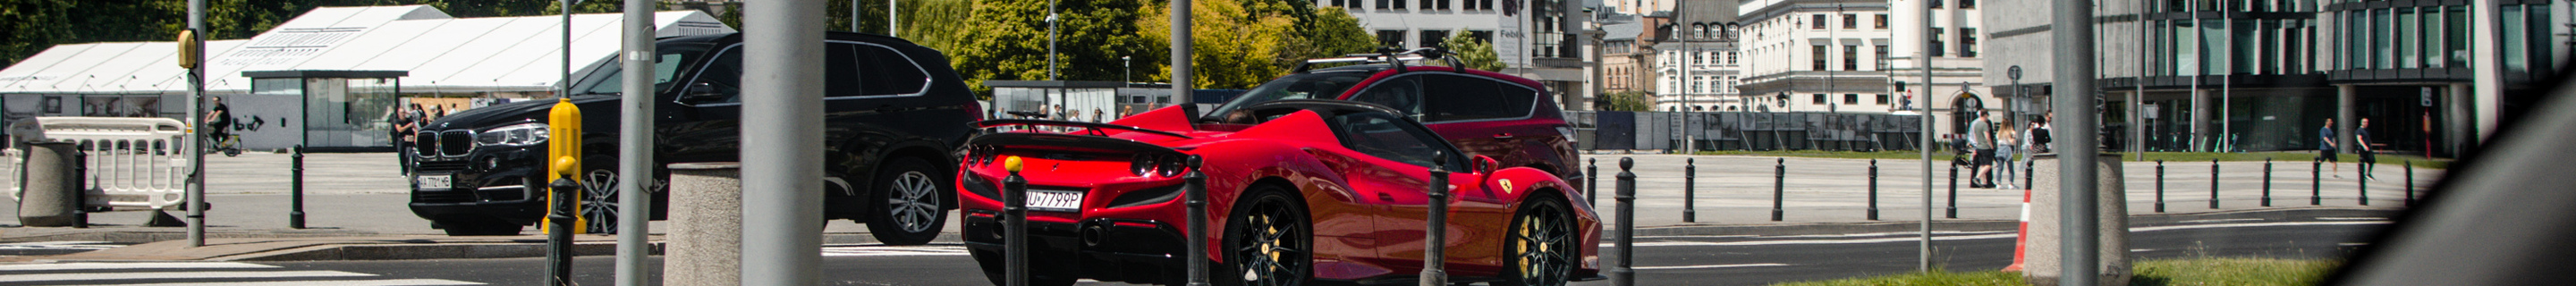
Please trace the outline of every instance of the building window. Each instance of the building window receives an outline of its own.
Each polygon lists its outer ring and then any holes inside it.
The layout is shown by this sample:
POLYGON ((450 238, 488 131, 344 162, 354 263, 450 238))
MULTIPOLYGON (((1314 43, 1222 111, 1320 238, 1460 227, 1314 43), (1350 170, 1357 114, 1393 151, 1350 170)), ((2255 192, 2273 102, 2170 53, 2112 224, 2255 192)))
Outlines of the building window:
POLYGON ((1827 29, 1827 16, 1824 14, 1812 14, 1811 29, 1820 30, 1827 29))
POLYGON ((1875 94, 1875 105, 1890 105, 1890 96, 1887 94, 1875 94))
POLYGON ((1887 29, 1889 24, 1889 15, 1885 14, 1875 14, 1874 17, 1874 28, 1879 29, 1887 29))
POLYGON ((1827 94, 1812 94, 1811 98, 1812 104, 1820 105, 1829 104, 1827 100, 1827 94))
POLYGON ((1447 51, 1450 48, 1445 46, 1447 38, 1450 38, 1449 31, 1439 30, 1425 30, 1420 32, 1421 40, 1424 46, 1440 48, 1447 51))
POLYGON ((1875 45, 1876 57, 1876 70, 1883 71, 1889 70, 1891 62, 1890 55, 1890 45, 1875 45))
POLYGON ((1942 8, 1943 4, 1942 0, 1930 0, 1929 7, 1935 9, 1942 8))
MULTIPOLYGON (((1961 28, 1959 53, 1961 57, 1965 57, 1970 58, 1977 57, 1978 51, 1976 47, 1977 43, 1976 28, 1961 28)), ((1962 0, 1964 5, 1969 0, 1962 0)))
POLYGON ((1828 59, 1827 56, 1827 49, 1825 45, 1819 44, 1812 46, 1812 71, 1826 71, 1828 59))
POLYGON ((1945 56, 1945 44, 1943 40, 1945 29, 1937 27, 1931 28, 1931 39, 1932 43, 1930 44, 1929 55, 1935 57, 1945 56))
POLYGON ((1858 98, 1858 94, 1844 94, 1842 104, 1851 105, 1855 105, 1859 104, 1858 98))
POLYGON ((1843 29, 1858 29, 1858 18, 1856 14, 1842 14, 1841 16, 1843 24, 1843 29))
POLYGON ((1377 9, 1391 9, 1391 2, 1399 4, 1392 4, 1395 5, 1400 5, 1400 0, 1376 0, 1374 7, 1377 9))
POLYGON ((1381 46, 1405 47, 1405 30, 1378 30, 1376 33, 1381 46))
POLYGON ((1722 52, 1725 56, 1725 64, 1729 65, 1733 65, 1738 64, 1738 53, 1729 51, 1730 52, 1722 52))
POLYGON ((1958 8, 1963 9, 1976 9, 1976 4, 1975 0, 1958 0, 1958 8))
POLYGON ((1859 70, 1857 65, 1858 53, 1858 45, 1843 45, 1843 60, 1842 62, 1844 70, 1855 71, 1859 70))

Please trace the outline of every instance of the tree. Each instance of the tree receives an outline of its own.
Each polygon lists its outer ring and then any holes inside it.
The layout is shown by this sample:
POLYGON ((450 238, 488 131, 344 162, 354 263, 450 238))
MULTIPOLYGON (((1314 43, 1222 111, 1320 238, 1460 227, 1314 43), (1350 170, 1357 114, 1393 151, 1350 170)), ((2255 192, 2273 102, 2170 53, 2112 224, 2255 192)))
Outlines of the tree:
POLYGON ((1642 91, 1622 91, 1603 96, 1595 105, 1595 110, 1602 111, 1651 111, 1652 103, 1651 96, 1642 91))
MULTIPOLYGON (((1193 78, 1194 88, 1248 88, 1286 74, 1289 68, 1310 58, 1339 56, 1344 54, 1366 52, 1374 45, 1374 39, 1358 26, 1357 19, 1337 8, 1315 8, 1309 1, 1217 0, 1193 0, 1193 78)), ((1136 23, 1157 46, 1167 47, 1169 36, 1168 1, 1149 1, 1146 14, 1136 23)), ((1169 80, 1169 64, 1157 62, 1151 70, 1158 71, 1144 76, 1149 80, 1169 80)))
MULTIPOLYGON (((981 83, 991 80, 1044 80, 1048 78, 1047 0, 981 0, 974 3, 966 24, 942 24, 914 25, 950 28, 954 30, 916 32, 912 34, 954 34, 951 43, 935 43, 924 45, 936 48, 944 47, 958 72, 982 95, 989 92, 981 83)), ((1115 80, 1121 75, 1119 56, 1149 57, 1160 52, 1136 27, 1138 3, 1133 0, 1061 0, 1056 5, 1061 21, 1058 26, 1058 80, 1115 80)), ((940 9, 924 9, 937 13, 940 9)))
POLYGON ((1491 43, 1471 36, 1463 30, 1451 31, 1449 37, 1441 42, 1468 68, 1489 71, 1500 71, 1508 66, 1501 62, 1495 49, 1491 43))

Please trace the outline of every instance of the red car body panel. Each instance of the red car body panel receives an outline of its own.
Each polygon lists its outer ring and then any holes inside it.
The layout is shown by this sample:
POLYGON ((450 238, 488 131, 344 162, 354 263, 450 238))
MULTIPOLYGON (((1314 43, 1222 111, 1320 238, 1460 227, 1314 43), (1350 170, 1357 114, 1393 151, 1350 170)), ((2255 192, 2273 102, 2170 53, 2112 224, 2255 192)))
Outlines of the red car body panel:
MULTIPOLYGON (((1207 182, 1210 231, 1208 257, 1211 261, 1224 261, 1222 230, 1242 193, 1260 183, 1291 188, 1305 205, 1312 231, 1313 279, 1351 281, 1419 273, 1424 249, 1428 168, 1379 158, 1346 148, 1320 115, 1307 110, 1246 127, 1193 125, 1187 111, 1177 106, 1126 117, 1110 124, 1172 132, 1192 137, 1182 138, 1137 131, 1085 129, 1065 133, 1096 135, 1083 140, 1129 140, 1201 157, 1207 182)), ((1028 210, 1031 228, 1050 230, 1059 225, 1081 227, 1106 224, 1114 231, 1131 228, 1177 236, 1185 232, 1185 207, 1179 199, 1119 204, 1127 195, 1146 196, 1183 183, 1179 176, 1135 175, 1129 155, 1146 151, 1034 145, 972 146, 961 169, 959 198, 970 248, 986 247, 999 242, 993 223, 1003 206, 993 191, 1008 174, 999 158, 1015 156, 1023 160, 1022 176, 1031 190, 1078 190, 1085 194, 1078 212, 1028 210)), ((1507 230, 1513 215, 1534 194, 1553 195, 1573 208, 1580 252, 1573 277, 1593 277, 1599 274, 1600 219, 1570 185, 1546 171, 1514 166, 1486 173, 1459 172, 1449 175, 1452 189, 1447 271, 1454 276, 1499 276, 1505 265, 1507 230)), ((1030 264, 1083 268, 1068 274, 1107 281, 1138 281, 1156 278, 1096 273, 1102 267, 1090 259, 1114 256, 1084 244, 1052 243, 1033 234, 1032 248, 1075 256, 1039 256, 1030 264)), ((1148 266, 1114 267, 1114 271, 1145 271, 1148 266)), ((1172 245, 1165 257, 1178 256, 1182 248, 1172 245)), ((1178 268, 1182 261, 1148 261, 1178 268)))

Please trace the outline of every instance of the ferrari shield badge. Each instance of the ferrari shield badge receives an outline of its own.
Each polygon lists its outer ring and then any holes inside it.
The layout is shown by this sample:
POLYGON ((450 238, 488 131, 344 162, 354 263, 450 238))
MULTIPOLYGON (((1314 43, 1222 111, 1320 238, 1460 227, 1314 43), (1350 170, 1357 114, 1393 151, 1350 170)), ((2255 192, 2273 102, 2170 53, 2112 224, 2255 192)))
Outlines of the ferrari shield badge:
POLYGON ((1512 183, 1509 179, 1500 179, 1499 182, 1502 188, 1507 194, 1512 193, 1514 189, 1512 183))

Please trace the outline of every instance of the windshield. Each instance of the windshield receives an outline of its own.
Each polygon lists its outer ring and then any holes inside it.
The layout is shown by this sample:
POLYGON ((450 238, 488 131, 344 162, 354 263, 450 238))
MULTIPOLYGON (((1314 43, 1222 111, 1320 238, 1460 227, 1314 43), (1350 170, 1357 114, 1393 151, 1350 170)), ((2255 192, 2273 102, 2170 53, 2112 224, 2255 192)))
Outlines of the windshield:
MULTIPOLYGON (((656 94, 667 91, 672 87, 683 64, 693 61, 709 49, 709 45, 702 43, 670 43, 657 45, 654 60, 654 81, 656 94)), ((581 94, 619 94, 622 90, 622 65, 613 60, 604 63, 602 67, 584 79, 581 83, 587 85, 581 94)))
POLYGON ((1374 73, 1358 71, 1325 71, 1291 75, 1262 84, 1206 114, 1213 115, 1229 114, 1238 109, 1265 102, 1295 99, 1336 99, 1354 85, 1366 79, 1374 73))

